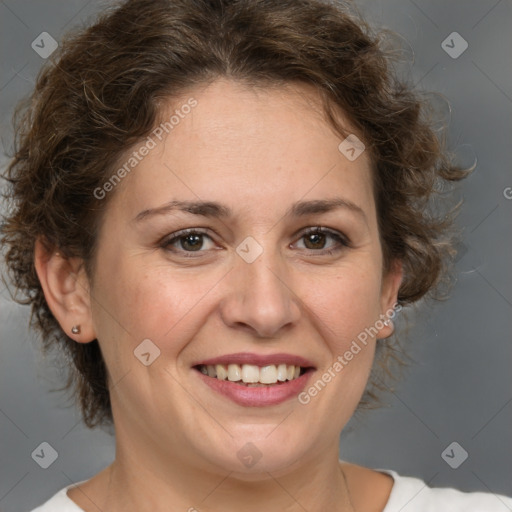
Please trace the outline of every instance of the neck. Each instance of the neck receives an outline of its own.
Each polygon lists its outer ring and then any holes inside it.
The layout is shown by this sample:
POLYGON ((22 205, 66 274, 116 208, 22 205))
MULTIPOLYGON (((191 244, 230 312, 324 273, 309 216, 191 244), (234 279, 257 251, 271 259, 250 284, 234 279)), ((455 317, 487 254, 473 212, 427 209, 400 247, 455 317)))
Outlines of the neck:
POLYGON ((330 510, 338 512, 353 512, 345 476, 339 463, 336 449, 333 457, 322 454, 301 466, 295 465, 289 471, 283 470, 278 474, 265 471, 248 479, 230 472, 214 472, 190 466, 187 461, 174 458, 164 461, 158 459, 148 460, 146 451, 136 455, 132 449, 126 454, 122 450, 117 453, 115 462, 110 466, 105 494, 101 509, 112 512, 150 510, 157 512, 168 512, 171 503, 175 510, 194 512, 240 512, 254 512, 264 510, 271 512, 303 512, 307 510, 311 512, 330 510))

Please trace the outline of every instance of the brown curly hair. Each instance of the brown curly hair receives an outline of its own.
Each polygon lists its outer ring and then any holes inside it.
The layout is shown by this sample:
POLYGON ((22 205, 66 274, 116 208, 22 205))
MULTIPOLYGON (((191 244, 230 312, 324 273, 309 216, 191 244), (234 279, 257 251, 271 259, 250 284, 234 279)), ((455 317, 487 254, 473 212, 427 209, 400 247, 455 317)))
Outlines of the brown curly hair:
MULTIPOLYGON (((383 30, 376 33, 347 5, 321 0, 129 0, 106 10, 90 27, 66 36, 51 59, 43 66, 30 99, 19 107, 15 119, 15 146, 13 158, 5 173, 10 210, 4 219, 2 239, 11 280, 24 297, 14 297, 18 302, 31 305, 31 324, 41 332, 44 350, 57 346, 66 357, 69 373, 66 389, 73 389, 87 427, 113 423, 105 366, 97 339, 87 344, 75 343, 61 328, 48 307, 34 265, 34 245, 39 236, 48 250, 82 258, 89 280, 94 275, 96 243, 102 216, 113 193, 101 201, 92 192, 103 184, 127 150, 148 135, 158 122, 161 102, 223 76, 255 86, 283 85, 290 82, 309 83, 320 93, 327 118, 341 135, 345 135, 334 114, 340 108, 363 138, 373 164, 374 185, 385 271, 396 258, 403 262, 404 276, 398 295, 400 305, 409 305, 437 289, 454 248, 446 234, 453 222, 451 212, 436 212, 434 197, 446 189, 445 185, 462 178, 466 173, 454 165, 434 129, 426 100, 395 73, 390 56, 382 47, 383 30)), ((384 343, 385 357, 380 361, 387 367, 393 347, 384 343)))

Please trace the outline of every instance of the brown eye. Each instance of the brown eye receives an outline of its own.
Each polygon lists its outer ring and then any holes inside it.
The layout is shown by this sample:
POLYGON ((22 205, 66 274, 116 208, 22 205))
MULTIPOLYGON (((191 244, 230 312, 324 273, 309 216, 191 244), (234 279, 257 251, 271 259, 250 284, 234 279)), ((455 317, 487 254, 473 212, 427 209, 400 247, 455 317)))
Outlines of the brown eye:
POLYGON ((189 253, 196 252, 196 253, 207 252, 203 250, 205 243, 205 239, 209 239, 213 243, 211 237, 204 232, 196 229, 191 229, 187 230, 183 230, 173 234, 161 243, 161 247, 171 252, 180 253, 189 253))
POLYGON ((311 233, 303 236, 306 242, 305 244, 308 249, 324 249, 323 245, 325 244, 326 235, 323 233, 311 233), (312 246, 308 246, 309 243, 312 246))
POLYGON ((342 249, 350 246, 348 239, 339 233, 320 227, 310 228, 307 232, 303 233, 301 237, 304 241, 305 248, 323 254, 331 254, 342 249), (325 243, 328 243, 329 238, 333 239, 336 243, 327 248, 325 243))
POLYGON ((203 246, 202 234, 190 234, 178 238, 178 242, 181 242, 181 248, 186 250, 191 249, 189 250, 195 251, 199 250, 203 246))

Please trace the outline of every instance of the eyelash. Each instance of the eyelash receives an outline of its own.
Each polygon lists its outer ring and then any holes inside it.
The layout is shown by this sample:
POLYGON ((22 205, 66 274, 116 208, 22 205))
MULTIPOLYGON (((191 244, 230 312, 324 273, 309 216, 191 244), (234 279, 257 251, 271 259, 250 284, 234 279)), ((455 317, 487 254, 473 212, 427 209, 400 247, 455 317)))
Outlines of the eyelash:
MULTIPOLYGON (((313 249, 308 250, 317 253, 320 255, 332 255, 346 248, 351 247, 350 241, 343 235, 329 229, 319 226, 315 227, 311 227, 302 232, 299 239, 312 234, 321 234, 328 235, 337 241, 340 245, 334 249, 321 249, 317 250, 313 249)), ((172 244, 190 235, 204 235, 211 239, 211 236, 204 230, 197 228, 192 228, 179 231, 169 236, 161 242, 160 247, 171 252, 182 252, 184 257, 189 257, 194 258, 199 256, 192 255, 196 253, 206 252, 204 251, 187 251, 183 250, 169 249, 172 244)))

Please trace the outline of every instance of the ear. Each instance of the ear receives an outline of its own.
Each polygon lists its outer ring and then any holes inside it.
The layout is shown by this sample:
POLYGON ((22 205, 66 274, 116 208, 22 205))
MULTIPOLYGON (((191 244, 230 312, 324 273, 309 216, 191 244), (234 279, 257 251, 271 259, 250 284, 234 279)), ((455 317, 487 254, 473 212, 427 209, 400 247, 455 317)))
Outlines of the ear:
POLYGON ((39 237, 35 242, 34 259, 34 265, 44 293, 46 301, 51 311, 63 330, 70 337, 80 343, 87 343, 97 338, 93 327, 90 303, 90 288, 83 264, 83 260, 79 258, 67 258, 58 251, 49 250, 39 237), (80 333, 76 334, 72 333, 72 326, 80 326, 80 333))
POLYGON ((392 263, 390 268, 383 278, 381 288, 381 299, 380 303, 381 309, 381 318, 383 322, 383 328, 379 330, 377 337, 379 339, 387 338, 393 334, 394 328, 392 317, 396 309, 398 293, 403 277, 403 266, 401 260, 394 260, 392 263))

